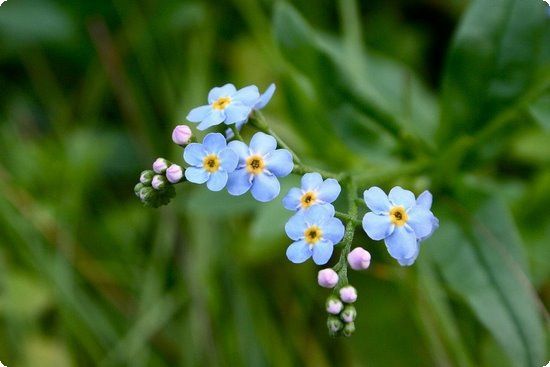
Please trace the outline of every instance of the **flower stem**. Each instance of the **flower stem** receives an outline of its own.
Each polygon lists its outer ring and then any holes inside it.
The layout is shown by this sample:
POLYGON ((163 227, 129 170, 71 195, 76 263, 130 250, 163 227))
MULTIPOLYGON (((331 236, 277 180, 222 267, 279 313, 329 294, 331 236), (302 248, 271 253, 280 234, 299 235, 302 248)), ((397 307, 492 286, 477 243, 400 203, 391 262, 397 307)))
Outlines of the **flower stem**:
POLYGON ((307 173, 317 172, 318 173, 325 179, 329 178, 333 178, 337 180, 339 180, 343 179, 346 175, 345 173, 335 173, 317 168, 304 165, 296 162, 293 170, 292 173, 300 175, 307 173))
POLYGON ((350 250, 353 239, 356 226, 358 221, 356 218, 358 209, 355 201, 357 193, 357 185, 353 178, 350 178, 347 183, 348 209, 348 214, 344 214, 344 217, 347 218, 347 222, 342 243, 343 248, 342 249, 338 263, 335 265, 334 270, 339 274, 339 280, 338 284, 335 288, 335 292, 342 287, 348 284, 347 273, 347 264, 346 260, 350 250))
POLYGON ((357 220, 357 219, 352 217, 348 214, 337 211, 335 213, 335 217, 336 217, 344 221, 344 222, 348 222, 352 221, 355 226, 358 226, 362 224, 361 221, 357 220))
POLYGON ((235 139, 239 140, 240 141, 244 141, 238 129, 235 124, 231 124, 230 127, 234 134, 235 139))

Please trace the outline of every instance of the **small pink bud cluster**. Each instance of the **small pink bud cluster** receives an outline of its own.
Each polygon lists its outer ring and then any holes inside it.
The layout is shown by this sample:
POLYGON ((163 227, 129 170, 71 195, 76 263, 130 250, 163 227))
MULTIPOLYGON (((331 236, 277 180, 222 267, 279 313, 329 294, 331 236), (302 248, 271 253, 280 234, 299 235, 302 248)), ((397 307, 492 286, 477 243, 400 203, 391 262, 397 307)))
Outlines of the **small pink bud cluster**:
POLYGON ((151 184, 152 187, 157 190, 160 190, 165 187, 168 183, 175 184, 181 181, 183 177, 183 170, 181 166, 172 163, 163 158, 157 158, 153 164, 153 171, 157 174, 152 177, 151 184))

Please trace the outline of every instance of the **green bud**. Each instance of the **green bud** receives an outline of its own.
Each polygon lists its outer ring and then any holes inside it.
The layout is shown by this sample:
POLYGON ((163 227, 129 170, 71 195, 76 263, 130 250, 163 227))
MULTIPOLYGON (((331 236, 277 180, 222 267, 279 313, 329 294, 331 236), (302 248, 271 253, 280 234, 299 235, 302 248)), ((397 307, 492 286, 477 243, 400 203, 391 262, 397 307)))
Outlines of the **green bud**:
POLYGON ((152 180, 151 182, 151 186, 155 189, 158 190, 162 190, 167 186, 168 182, 166 178, 164 176, 160 175, 155 175, 152 180))
POLYGON ((338 332, 342 329, 343 325, 342 321, 337 317, 332 315, 327 318, 327 327, 330 335, 332 336, 336 336, 338 332))
POLYGON ((140 175, 140 182, 144 184, 145 185, 151 185, 151 183, 152 179, 155 174, 155 172, 151 170, 144 170, 140 175))
POLYGON ((139 196, 141 201, 147 204, 147 202, 151 200, 155 195, 155 191, 153 188, 149 187, 143 187, 139 192, 139 196))
POLYGON ((355 329, 354 321, 349 323, 346 323, 342 331, 342 335, 349 337, 354 333, 355 329))
POLYGON ((139 195, 141 189, 145 187, 146 187, 143 183, 139 182, 141 183, 136 184, 134 188, 135 195, 139 197, 140 197, 140 193, 139 195))
POLYGON ((352 305, 346 305, 340 315, 341 318, 343 322, 349 323, 353 322, 355 320, 357 313, 355 307, 352 305))

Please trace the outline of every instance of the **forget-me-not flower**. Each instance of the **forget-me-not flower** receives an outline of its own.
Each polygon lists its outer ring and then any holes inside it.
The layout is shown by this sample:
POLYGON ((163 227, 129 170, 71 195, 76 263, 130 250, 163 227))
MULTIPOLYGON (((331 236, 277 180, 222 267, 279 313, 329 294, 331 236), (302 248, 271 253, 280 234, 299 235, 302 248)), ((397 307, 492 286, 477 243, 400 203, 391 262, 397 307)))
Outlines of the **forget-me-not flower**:
POLYGON ((215 87, 209 92, 208 99, 209 104, 195 108, 188 113, 187 118, 190 122, 200 123, 197 128, 200 130, 204 130, 212 126, 217 125, 223 122, 226 124, 233 124, 247 119, 252 109, 259 99, 260 95, 257 87, 253 85, 245 87, 237 91, 233 84, 227 84, 221 87, 215 87))
POLYGON ((418 205, 412 192, 398 186, 391 189, 388 196, 379 187, 372 187, 364 192, 364 199, 371 212, 366 213, 363 219, 363 228, 369 237, 375 240, 384 240, 389 253, 394 258, 403 266, 412 265, 418 255, 420 241, 428 237, 435 229, 434 224, 437 220, 426 205, 429 197, 425 194, 418 205))
POLYGON ((287 194, 283 199, 283 206, 287 209, 297 211, 301 211, 306 210, 316 205, 329 205, 336 200, 341 191, 341 187, 337 180, 330 178, 323 181, 322 177, 319 173, 316 172, 312 173, 306 173, 301 180, 301 188, 291 188, 287 194))
MULTIPOLYGON (((252 111, 257 110, 264 108, 271 99, 274 93, 276 88, 275 84, 272 83, 266 90, 264 93, 259 96, 258 100, 254 103, 252 107, 252 111)), ((241 129, 248 120, 249 115, 244 120, 240 121, 235 124, 236 128, 240 131, 241 129)), ((226 135, 227 139, 231 139, 235 136, 231 129, 226 129, 226 135)))
POLYGON ((228 192, 232 195, 241 195, 245 193, 250 189, 253 197, 257 200, 263 202, 267 202, 272 200, 277 197, 280 191, 280 184, 277 177, 284 177, 290 174, 294 166, 292 156, 288 150, 282 149, 276 149, 277 145, 275 138, 262 132, 257 132, 252 138, 249 146, 240 141, 232 141, 227 145, 239 156, 239 162, 236 170, 230 174, 228 185, 227 184, 228 192))
POLYGON ((213 191, 218 191, 224 188, 228 180, 228 174, 234 171, 238 163, 238 157, 236 153, 227 147, 226 141, 223 135, 219 133, 209 133, 204 138, 202 144, 198 143, 191 143, 185 149, 183 155, 185 161, 190 165, 185 171, 185 176, 188 181, 199 184, 206 183, 208 188, 213 191))
POLYGON ((332 255, 334 246, 341 241, 344 235, 344 225, 340 220, 334 217, 334 207, 325 205, 322 205, 313 207, 309 210, 298 213, 289 219, 285 226, 285 231, 290 238, 295 241, 287 249, 286 254, 288 259, 294 263, 302 263, 311 257, 317 265, 322 265, 327 263, 332 255))

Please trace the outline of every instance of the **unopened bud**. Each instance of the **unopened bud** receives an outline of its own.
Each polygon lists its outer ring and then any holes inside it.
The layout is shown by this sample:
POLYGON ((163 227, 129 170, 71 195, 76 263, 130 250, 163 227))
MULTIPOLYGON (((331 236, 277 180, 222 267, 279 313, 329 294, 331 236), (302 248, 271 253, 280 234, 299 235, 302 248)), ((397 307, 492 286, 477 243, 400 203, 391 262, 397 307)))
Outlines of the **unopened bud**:
POLYGON ((163 158, 157 158, 153 164, 153 170, 158 174, 163 174, 169 166, 170 162, 163 158))
POLYGON ((145 185, 144 184, 140 182, 141 183, 136 184, 134 188, 135 195, 139 197, 141 195, 139 194, 141 189, 147 186, 145 185))
POLYGON ((343 310, 340 316, 342 320, 343 321, 347 323, 353 322, 355 320, 357 313, 355 307, 351 305, 347 305, 343 310))
POLYGON ((327 320, 327 327, 330 335, 332 336, 336 336, 338 332, 342 329, 344 325, 343 325, 342 321, 335 316, 329 316, 327 320))
POLYGON ((326 306, 326 311, 331 314, 336 315, 337 315, 341 312, 344 307, 343 304, 338 298, 332 296, 327 299, 326 306))
POLYGON ((174 184, 179 182, 181 180, 183 176, 183 171, 182 169, 179 165, 175 164, 171 164, 166 170, 166 177, 169 182, 174 184))
POLYGON ((159 190, 163 189, 166 185, 167 181, 165 177, 160 175, 155 175, 152 180, 151 185, 154 189, 159 190))
POLYGON ((363 270, 367 269, 370 265, 371 257, 370 253, 366 250, 360 247, 357 247, 350 252, 347 257, 348 262, 353 270, 363 270))
POLYGON ((318 272, 318 284, 323 287, 328 288, 333 288, 338 283, 338 279, 339 279, 338 275, 334 270, 330 268, 325 268, 327 269, 323 269, 318 272))
POLYGON ((174 129, 172 133, 172 139, 175 144, 182 146, 188 144, 192 136, 192 132, 188 125, 179 125, 174 128, 174 129))
POLYGON ((356 289, 352 286, 348 285, 340 289, 339 294, 340 294, 340 298, 343 302, 347 303, 351 303, 355 302, 357 298, 357 294, 356 289))
POLYGON ((349 337, 355 332, 355 326, 354 322, 350 322, 345 324, 342 331, 342 335, 349 337))
POLYGON ((139 196, 141 201, 144 202, 146 202, 151 199, 151 197, 155 194, 153 189, 150 187, 143 187, 139 192, 139 196))
POLYGON ((151 183, 151 181, 155 173, 154 171, 150 170, 145 170, 141 172, 140 177, 140 182, 144 184, 145 185, 150 185, 151 183))

